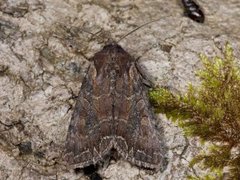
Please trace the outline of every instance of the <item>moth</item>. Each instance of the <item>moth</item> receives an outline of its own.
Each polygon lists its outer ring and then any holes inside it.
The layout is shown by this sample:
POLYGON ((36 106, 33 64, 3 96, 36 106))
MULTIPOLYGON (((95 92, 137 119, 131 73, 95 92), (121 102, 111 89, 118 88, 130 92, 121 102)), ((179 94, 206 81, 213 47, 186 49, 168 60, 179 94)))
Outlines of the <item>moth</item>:
POLYGON ((201 9, 199 5, 198 5, 192 0, 182 0, 182 3, 184 7, 184 13, 186 16, 199 23, 204 23, 205 16, 204 15, 204 14, 201 9))
POLYGON ((147 96, 147 88, 144 84, 144 79, 138 69, 135 61, 122 47, 115 43, 103 46, 103 49, 94 55, 82 84, 69 127, 66 142, 66 149, 64 158, 72 168, 83 168, 102 161, 110 152, 113 148, 124 159, 137 166, 155 170, 162 170, 166 167, 167 163, 166 155, 167 149, 164 142, 163 131, 157 126, 155 117, 147 96))

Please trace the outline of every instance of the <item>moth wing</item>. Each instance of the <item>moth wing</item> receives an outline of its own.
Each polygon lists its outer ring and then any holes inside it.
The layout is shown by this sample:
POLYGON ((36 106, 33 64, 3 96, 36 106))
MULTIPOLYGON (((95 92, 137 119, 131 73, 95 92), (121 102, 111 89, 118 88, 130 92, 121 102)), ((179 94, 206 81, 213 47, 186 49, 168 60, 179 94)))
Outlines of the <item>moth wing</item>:
POLYGON ((139 74, 135 64, 132 64, 129 69, 125 76, 117 81, 117 88, 118 92, 115 116, 117 124, 116 135, 116 148, 121 155, 128 160, 134 164, 142 167, 159 170, 160 169, 164 169, 167 163, 166 154, 166 148, 163 135, 163 130, 159 128, 156 124, 156 119, 153 110, 150 105, 147 95, 147 89, 143 84, 141 75, 139 74))
POLYGON ((69 127, 67 137, 65 148, 65 153, 64 158, 69 164, 76 168, 77 167, 82 168, 96 163, 100 160, 102 160, 103 156, 109 152, 112 146, 111 144, 112 140, 111 134, 112 126, 110 122, 112 117, 109 113, 109 109, 111 104, 111 99, 108 92, 109 88, 109 81, 106 79, 96 78, 97 73, 93 63, 91 64, 85 77, 82 84, 69 127))

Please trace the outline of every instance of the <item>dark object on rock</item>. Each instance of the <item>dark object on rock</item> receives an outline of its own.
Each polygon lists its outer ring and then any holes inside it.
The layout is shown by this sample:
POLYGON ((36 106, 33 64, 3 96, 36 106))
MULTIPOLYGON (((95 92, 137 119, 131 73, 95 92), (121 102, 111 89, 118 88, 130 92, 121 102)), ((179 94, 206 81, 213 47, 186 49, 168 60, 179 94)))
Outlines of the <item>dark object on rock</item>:
POLYGON ((90 178, 90 180, 102 180, 102 177, 97 173, 98 167, 98 166, 97 166, 92 165, 88 166, 84 168, 83 169, 84 174, 90 178))
POLYGON ((204 23, 204 19, 205 19, 204 15, 199 5, 198 5, 192 0, 182 0, 182 3, 184 7, 184 13, 186 16, 199 23, 204 23))

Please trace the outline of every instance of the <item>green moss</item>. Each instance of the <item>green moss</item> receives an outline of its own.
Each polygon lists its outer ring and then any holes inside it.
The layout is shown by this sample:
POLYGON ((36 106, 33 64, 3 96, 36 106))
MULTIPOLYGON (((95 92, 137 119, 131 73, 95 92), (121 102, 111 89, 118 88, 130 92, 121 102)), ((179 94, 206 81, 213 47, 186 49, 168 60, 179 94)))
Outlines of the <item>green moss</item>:
MULTIPOLYGON (((240 155, 239 153, 233 157, 231 154, 231 149, 240 147, 240 68, 236 65, 231 46, 227 44, 223 53, 223 58, 217 57, 210 59, 204 55, 199 55, 203 65, 203 68, 196 73, 202 83, 197 87, 190 85, 185 95, 180 95, 172 94, 169 90, 162 88, 154 89, 149 92, 150 99, 158 113, 165 113, 168 117, 179 125, 184 131, 186 135, 191 136, 199 137, 202 141, 206 141, 213 144, 207 151, 200 154, 191 161, 190 166, 201 163, 203 164, 203 168, 214 172, 215 176, 208 175, 200 179, 213 179, 217 177, 221 178, 223 169, 226 165, 230 170, 231 179, 240 179, 240 155)), ((189 177, 190 179, 195 177, 189 177)))

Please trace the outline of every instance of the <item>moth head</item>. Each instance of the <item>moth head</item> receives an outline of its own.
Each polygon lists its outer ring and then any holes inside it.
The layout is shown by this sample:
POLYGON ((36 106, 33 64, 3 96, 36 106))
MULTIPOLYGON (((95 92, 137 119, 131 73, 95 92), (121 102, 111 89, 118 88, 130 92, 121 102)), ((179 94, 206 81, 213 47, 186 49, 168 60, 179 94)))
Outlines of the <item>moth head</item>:
POLYGON ((113 52, 124 52, 123 48, 119 45, 115 43, 111 43, 109 44, 108 44, 103 47, 103 51, 106 51, 110 53, 113 52))
POLYGON ((133 61, 133 58, 119 45, 115 43, 110 43, 112 44, 105 45, 102 50, 95 54, 95 55, 93 58, 94 64, 97 71, 97 74, 101 74, 105 76, 111 72, 113 72, 120 76, 126 71, 128 70, 130 66, 133 61))

